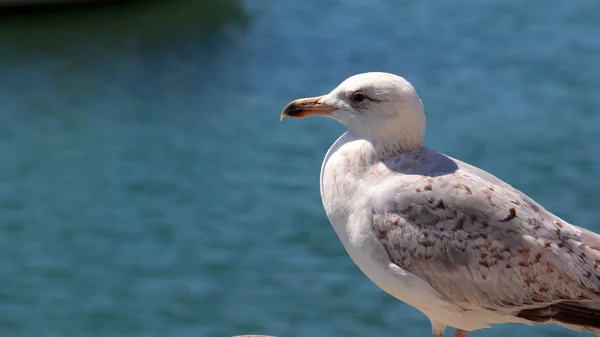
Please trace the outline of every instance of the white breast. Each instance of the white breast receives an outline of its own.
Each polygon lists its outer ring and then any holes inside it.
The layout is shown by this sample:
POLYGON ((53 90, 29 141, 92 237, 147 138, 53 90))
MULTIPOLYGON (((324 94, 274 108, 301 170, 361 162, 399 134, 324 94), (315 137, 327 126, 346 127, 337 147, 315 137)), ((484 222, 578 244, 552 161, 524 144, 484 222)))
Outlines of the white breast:
POLYGON ((375 235, 367 219, 363 221, 358 218, 364 215, 367 207, 368 196, 363 194, 360 187, 364 180, 364 165, 362 170, 353 166, 354 162, 361 157, 358 149, 363 141, 354 139, 351 134, 345 133, 332 145, 325 157, 321 170, 320 188, 323 205, 330 222, 348 254, 361 271, 372 281, 381 288, 395 297, 419 309, 425 309, 440 301, 436 292, 427 284, 420 279, 391 263, 387 254, 375 235))
POLYGON ((353 140, 352 136, 347 132, 345 132, 336 140, 328 150, 322 163, 320 173, 320 193, 323 201, 323 179, 326 166, 332 154, 336 152, 340 147, 348 142, 353 140))

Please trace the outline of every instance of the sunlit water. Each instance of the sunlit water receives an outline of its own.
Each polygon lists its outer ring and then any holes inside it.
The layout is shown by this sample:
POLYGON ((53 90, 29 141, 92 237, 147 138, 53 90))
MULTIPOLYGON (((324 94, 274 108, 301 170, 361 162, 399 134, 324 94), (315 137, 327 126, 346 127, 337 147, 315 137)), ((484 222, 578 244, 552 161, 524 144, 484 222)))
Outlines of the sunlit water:
MULTIPOLYGON (((225 336, 255 332, 280 336, 430 336, 430 325, 425 316, 377 289, 351 262, 328 223, 320 203, 318 176, 322 156, 344 128, 331 120, 319 118, 279 122, 279 111, 292 99, 326 93, 349 75, 366 71, 386 71, 403 75, 413 83, 424 101, 428 118, 427 145, 479 166, 510 182, 568 221, 600 231, 600 38, 599 3, 590 0, 537 2, 464 0, 445 2, 379 0, 369 1, 281 1, 251 1, 225 10, 216 22, 202 26, 212 16, 203 8, 184 1, 180 7, 144 9, 134 21, 135 9, 120 17, 121 25, 113 25, 118 8, 104 14, 54 20, 36 16, 33 28, 29 17, 2 19, 0 53, 0 335, 13 336, 225 336)), ((576 336, 574 332, 551 326, 506 325, 476 332, 472 336, 576 336)))

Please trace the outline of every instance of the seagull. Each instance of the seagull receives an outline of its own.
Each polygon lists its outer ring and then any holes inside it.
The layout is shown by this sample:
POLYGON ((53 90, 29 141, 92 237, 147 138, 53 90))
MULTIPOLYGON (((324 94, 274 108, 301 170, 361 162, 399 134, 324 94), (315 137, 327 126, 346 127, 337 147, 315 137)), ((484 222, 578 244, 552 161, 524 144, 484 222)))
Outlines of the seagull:
POLYGON ((600 235, 569 223, 548 211, 528 196, 488 172, 424 146, 425 116, 423 105, 413 86, 402 77, 390 73, 370 72, 351 76, 326 95, 294 100, 283 109, 281 117, 327 116, 340 122, 348 129, 332 145, 325 156, 320 172, 320 194, 327 217, 350 258, 372 282, 389 294, 422 312, 431 321, 433 337, 442 337, 447 326, 455 328, 454 337, 466 337, 468 332, 506 323, 552 323, 577 331, 586 331, 600 336, 600 235))

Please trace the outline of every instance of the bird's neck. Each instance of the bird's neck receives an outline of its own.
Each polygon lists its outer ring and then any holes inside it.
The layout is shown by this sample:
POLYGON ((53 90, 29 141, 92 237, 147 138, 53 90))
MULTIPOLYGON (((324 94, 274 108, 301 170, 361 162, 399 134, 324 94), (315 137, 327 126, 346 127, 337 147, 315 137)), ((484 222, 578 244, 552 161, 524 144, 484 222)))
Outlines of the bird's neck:
POLYGON ((408 132, 400 132, 396 131, 393 135, 379 135, 376 137, 371 137, 368 135, 362 135, 354 134, 352 135, 354 139, 360 139, 366 142, 368 145, 361 148, 364 153, 374 161, 382 161, 392 157, 406 153, 420 150, 424 148, 424 140, 422 135, 408 132))
POLYGON ((409 152, 420 150, 424 148, 424 141, 422 136, 410 133, 403 133, 399 134, 395 134, 394 137, 382 138, 377 138, 372 141, 379 156, 383 159, 409 152))
POLYGON ((420 150, 424 148, 425 122, 424 114, 405 112, 407 113, 397 113, 395 118, 390 117, 379 119, 372 119, 367 122, 357 123, 350 121, 346 126, 355 139, 364 139, 372 145, 378 159, 386 159, 401 154, 420 150))

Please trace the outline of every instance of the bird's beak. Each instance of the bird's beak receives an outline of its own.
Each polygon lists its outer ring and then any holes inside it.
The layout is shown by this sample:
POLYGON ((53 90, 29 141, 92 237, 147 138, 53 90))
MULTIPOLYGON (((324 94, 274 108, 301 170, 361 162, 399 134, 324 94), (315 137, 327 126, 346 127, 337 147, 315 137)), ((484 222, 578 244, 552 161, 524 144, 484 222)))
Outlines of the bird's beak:
POLYGON ((327 104, 319 103, 319 101, 323 96, 318 97, 306 98, 295 100, 291 102, 285 107, 281 113, 280 118, 281 120, 286 117, 291 117, 302 118, 308 116, 320 115, 324 116, 331 117, 330 113, 338 108, 327 104))

